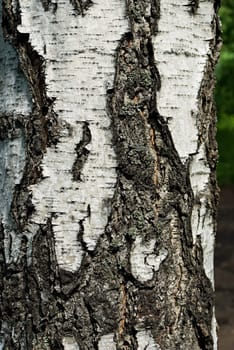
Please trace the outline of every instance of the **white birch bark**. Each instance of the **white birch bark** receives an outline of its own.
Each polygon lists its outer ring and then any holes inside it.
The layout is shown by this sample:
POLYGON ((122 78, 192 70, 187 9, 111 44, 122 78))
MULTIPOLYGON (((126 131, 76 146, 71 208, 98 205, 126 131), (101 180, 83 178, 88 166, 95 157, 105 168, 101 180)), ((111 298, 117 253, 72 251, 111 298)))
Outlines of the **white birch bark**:
POLYGON ((116 179, 116 159, 112 144, 112 135, 110 129, 110 119, 106 110, 106 88, 112 88, 115 72, 115 51, 122 34, 128 30, 128 22, 125 15, 125 6, 120 0, 104 1, 98 1, 95 6, 91 7, 85 17, 77 17, 72 6, 69 2, 57 1, 57 10, 54 15, 51 11, 45 12, 40 1, 34 0, 27 1, 20 0, 21 14, 21 24, 17 29, 22 33, 30 33, 30 43, 45 60, 46 87, 48 97, 55 99, 54 110, 64 127, 58 144, 54 147, 48 148, 43 161, 43 179, 39 184, 31 186, 33 202, 36 212, 31 219, 28 231, 32 234, 32 226, 44 223, 49 216, 53 215, 52 223, 56 242, 56 252, 59 265, 66 270, 76 271, 82 262, 83 250, 77 239, 81 220, 84 226, 83 239, 88 250, 94 250, 97 242, 105 227, 110 209, 110 201, 113 196, 116 179), (91 135, 91 142, 86 146, 90 153, 82 171, 81 181, 77 182, 73 181, 71 172, 76 156, 75 147, 82 139, 83 123, 88 123, 91 135))
MULTIPOLYGON (((6 233, 5 240, 5 251, 7 262, 14 257, 9 254, 10 250, 10 244, 13 251, 19 252, 20 241, 17 237, 12 229, 12 224, 10 216, 10 211, 15 185, 20 184, 23 175, 26 153, 24 136, 20 130, 13 132, 13 138, 2 140, 0 142, 0 191, 1 195, 0 208, 0 218, 5 228, 6 233)), ((29 87, 22 73, 19 69, 19 62, 16 51, 9 43, 4 40, 2 26, 2 2, 0 2, 0 80, 0 112, 1 116, 11 116, 16 117, 20 115, 27 119, 32 110, 31 97, 29 87)), ((9 137, 11 133, 9 130, 9 137)))

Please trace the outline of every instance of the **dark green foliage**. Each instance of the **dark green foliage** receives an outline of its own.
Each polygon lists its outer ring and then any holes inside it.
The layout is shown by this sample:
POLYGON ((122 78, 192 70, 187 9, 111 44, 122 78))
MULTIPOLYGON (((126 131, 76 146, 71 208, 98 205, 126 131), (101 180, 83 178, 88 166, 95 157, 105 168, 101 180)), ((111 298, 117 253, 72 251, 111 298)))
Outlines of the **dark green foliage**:
POLYGON ((218 112, 218 117, 220 118, 224 115, 234 115, 234 54, 232 55, 227 54, 222 54, 222 57, 217 67, 216 72, 217 81, 216 96, 216 100, 218 112))
POLYGON ((218 115, 218 135, 217 135, 219 147, 219 155, 220 153, 218 168, 218 180, 220 185, 230 184, 234 183, 234 146, 233 142, 234 138, 234 25, 233 21, 234 15, 234 0, 222 0, 222 6, 219 13, 222 23, 223 41, 223 45, 219 63, 216 70, 217 83, 216 90, 216 99, 218 115))
POLYGON ((217 137, 219 148, 218 176, 218 181, 220 185, 234 184, 234 162, 233 164, 234 156, 234 116, 226 116, 224 115, 220 118, 218 130, 217 137))
POLYGON ((230 115, 234 114, 234 86, 233 82, 234 74, 234 27, 233 23, 234 13, 234 2, 230 0, 223 0, 221 9, 219 14, 222 22, 223 41, 223 45, 219 63, 216 70, 217 78, 216 98, 218 111, 220 117, 224 114, 230 115))
POLYGON ((232 51, 234 54, 234 29, 233 22, 234 8, 234 4, 233 0, 223 0, 222 2, 222 6, 219 13, 220 17, 222 21, 223 37, 224 46, 223 47, 223 51, 232 51))

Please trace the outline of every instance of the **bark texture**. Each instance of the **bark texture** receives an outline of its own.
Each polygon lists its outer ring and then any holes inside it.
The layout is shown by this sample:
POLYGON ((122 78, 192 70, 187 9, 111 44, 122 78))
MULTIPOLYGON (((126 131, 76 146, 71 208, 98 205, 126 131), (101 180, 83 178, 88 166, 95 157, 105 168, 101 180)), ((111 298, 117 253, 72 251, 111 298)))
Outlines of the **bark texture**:
POLYGON ((213 99, 214 80, 213 73, 220 45, 216 1, 190 1, 186 4, 179 4, 174 0, 168 0, 162 5, 159 0, 115 0, 105 1, 3 0, 1 5, 3 31, 0 38, 1 50, 0 124, 0 183, 3 199, 0 208, 0 285, 1 311, 0 350, 83 350, 94 349, 139 350, 216 349, 216 336, 214 312, 213 257, 217 196, 215 172, 217 153, 215 138, 215 111, 213 99))

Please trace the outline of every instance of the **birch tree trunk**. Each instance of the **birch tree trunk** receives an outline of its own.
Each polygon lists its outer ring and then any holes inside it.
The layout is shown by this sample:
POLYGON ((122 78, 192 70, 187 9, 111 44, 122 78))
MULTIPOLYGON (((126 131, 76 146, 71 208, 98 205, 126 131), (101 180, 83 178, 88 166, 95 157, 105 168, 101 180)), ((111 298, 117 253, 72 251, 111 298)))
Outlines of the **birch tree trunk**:
POLYGON ((218 55, 220 41, 216 1, 142 0, 2 0, 1 4, 0 67, 0 180, 1 196, 0 255, 1 263, 0 278, 1 314, 0 349, 35 350, 137 349, 141 350, 216 349, 216 330, 214 311, 213 254, 217 196, 215 172, 217 153, 215 138, 215 112, 213 100, 214 77, 213 72, 218 55))

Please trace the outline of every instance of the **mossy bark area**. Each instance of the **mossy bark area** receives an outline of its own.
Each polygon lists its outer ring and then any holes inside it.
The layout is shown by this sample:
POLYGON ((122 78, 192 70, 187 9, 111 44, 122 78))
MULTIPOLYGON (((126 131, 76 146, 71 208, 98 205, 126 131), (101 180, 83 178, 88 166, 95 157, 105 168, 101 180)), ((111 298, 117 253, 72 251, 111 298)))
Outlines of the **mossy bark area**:
MULTIPOLYGON (((106 114, 111 120, 110 125, 97 126, 101 131, 96 132, 92 118, 79 117, 79 109, 75 106, 76 119, 62 117, 75 111, 59 109, 55 98, 48 92, 53 82, 49 78, 50 46, 32 42, 33 35, 25 33, 27 24, 23 17, 29 2, 3 0, 3 22, 4 36, 15 49, 24 78, 30 88, 32 108, 30 115, 16 113, 12 110, 1 111, 0 128, 0 140, 10 145, 19 139, 23 141, 25 156, 21 160, 20 180, 15 181, 12 174, 15 168, 10 168, 9 182, 15 182, 13 190, 8 185, 11 201, 8 212, 1 211, 0 241, 1 345, 3 349, 31 350, 146 349, 215 349, 214 320, 213 311, 214 303, 212 282, 204 264, 204 238, 200 232, 196 235, 192 230, 192 219, 202 206, 204 200, 215 231, 215 222, 217 195, 215 175, 216 155, 215 130, 215 114, 213 100, 213 72, 218 50, 219 38, 214 4, 210 52, 197 95, 198 112, 195 117, 198 131, 197 152, 203 147, 209 176, 207 192, 195 191, 191 177, 194 152, 185 160, 178 153, 165 115, 161 117, 156 98, 162 84, 156 61, 153 40, 157 35, 160 18, 160 2, 156 0, 127 1, 123 11, 127 24, 118 16, 125 33, 119 33, 115 53, 115 76, 113 82, 105 88, 105 104, 106 114), (49 178, 53 179, 45 160, 63 141, 76 137, 69 174, 72 185, 68 188, 88 196, 89 188, 81 189, 86 180, 87 164, 95 153, 91 146, 98 135, 106 135, 102 146, 111 159, 103 189, 102 205, 105 210, 100 213, 102 232, 95 227, 96 236, 92 235, 92 219, 96 208, 92 201, 86 201, 81 217, 74 208, 82 199, 72 196, 59 204, 60 211, 46 200, 43 208, 38 201, 41 186, 49 178), (69 231, 64 231, 64 243, 59 241, 58 229, 67 220, 75 230, 76 243, 68 242, 69 231), (75 246, 80 259, 70 264, 69 250, 63 252, 66 242, 75 246), (109 138, 106 129, 111 130, 114 156, 109 155, 109 148, 105 148, 109 138), (64 213, 66 204, 72 210, 68 220, 64 213)), ((36 15, 36 10, 54 24, 61 19, 57 14, 64 5, 62 1, 43 1, 31 11, 36 15)), ((95 1, 73 1, 74 21, 89 19, 89 10, 95 15, 95 1)), ((183 9, 195 22, 199 6, 199 2, 191 2, 183 9)), ((91 111, 94 116, 100 114, 96 104, 91 111)), ((71 86, 80 76, 79 72, 71 78, 71 86)), ((65 193, 67 188, 62 185, 57 192, 65 193)), ((67 90, 57 82, 57 90, 67 90)), ((8 173, 1 168, 4 177, 8 173)), ((116 7, 119 1, 112 0, 116 7)), ((87 96, 93 92, 91 86, 87 96)), ((13 155, 8 150, 8 158, 13 155)), ((68 158, 71 152, 67 147, 68 158)), ((95 151, 101 153, 101 148, 95 151)))

